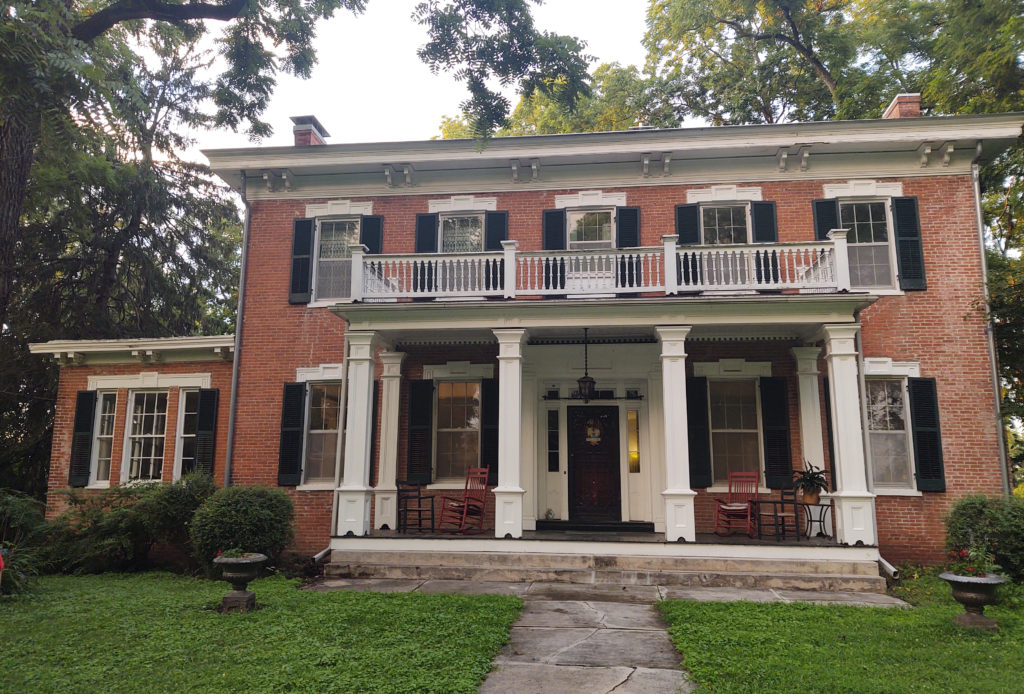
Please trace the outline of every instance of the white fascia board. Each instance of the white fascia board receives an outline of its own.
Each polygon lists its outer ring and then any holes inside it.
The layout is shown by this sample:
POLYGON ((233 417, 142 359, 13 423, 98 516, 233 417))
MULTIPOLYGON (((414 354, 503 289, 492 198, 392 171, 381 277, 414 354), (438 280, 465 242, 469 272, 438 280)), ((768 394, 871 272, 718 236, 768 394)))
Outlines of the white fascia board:
POLYGON ((103 355, 122 358, 128 362, 138 361, 138 354, 161 354, 171 352, 182 354, 194 353, 192 360, 199 356, 211 360, 216 359, 218 354, 226 354, 233 351, 235 339, 234 335, 184 337, 114 340, 56 340, 40 343, 31 343, 29 347, 32 354, 49 354, 57 358, 73 355, 79 355, 83 357, 103 355))

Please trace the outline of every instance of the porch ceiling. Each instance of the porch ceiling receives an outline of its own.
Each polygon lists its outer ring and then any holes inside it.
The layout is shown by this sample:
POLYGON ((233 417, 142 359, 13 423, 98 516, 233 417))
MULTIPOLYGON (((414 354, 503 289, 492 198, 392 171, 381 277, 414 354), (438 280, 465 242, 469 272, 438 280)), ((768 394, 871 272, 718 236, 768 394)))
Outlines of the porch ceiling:
POLYGON ((769 339, 811 341, 817 339, 821 324, 856 322, 858 313, 878 299, 874 294, 813 295, 683 298, 670 297, 604 300, 590 299, 546 301, 492 301, 366 304, 338 304, 331 309, 349 323, 349 330, 378 332, 391 344, 458 344, 495 342, 492 330, 503 328, 526 328, 532 342, 580 342, 583 327, 590 328, 590 339, 596 343, 643 342, 656 338, 655 325, 693 325, 690 338, 698 340, 760 340, 769 339))

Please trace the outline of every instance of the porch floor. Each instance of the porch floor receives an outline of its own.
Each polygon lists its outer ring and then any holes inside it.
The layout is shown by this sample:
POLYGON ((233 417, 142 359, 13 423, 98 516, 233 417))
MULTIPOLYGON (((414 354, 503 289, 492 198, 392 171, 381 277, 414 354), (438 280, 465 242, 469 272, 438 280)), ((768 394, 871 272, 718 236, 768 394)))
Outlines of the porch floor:
MULTIPOLYGON (((669 543, 663 533, 651 532, 598 531, 576 530, 526 530, 520 539, 527 541, 557 541, 623 543, 646 543, 678 546, 682 543, 669 543)), ((695 545, 765 545, 769 546, 796 545, 815 547, 835 547, 839 546, 833 538, 813 536, 809 537, 801 536, 799 540, 792 539, 778 540, 769 536, 761 539, 751 538, 741 533, 724 536, 720 536, 713 533, 697 533, 695 543, 684 543, 690 546, 695 545)), ((373 538, 469 540, 494 539, 493 530, 486 530, 482 533, 474 534, 464 534, 448 532, 422 532, 401 533, 393 530, 375 529, 366 536, 373 538)), ((335 536, 331 539, 344 539, 344 536, 335 536)))

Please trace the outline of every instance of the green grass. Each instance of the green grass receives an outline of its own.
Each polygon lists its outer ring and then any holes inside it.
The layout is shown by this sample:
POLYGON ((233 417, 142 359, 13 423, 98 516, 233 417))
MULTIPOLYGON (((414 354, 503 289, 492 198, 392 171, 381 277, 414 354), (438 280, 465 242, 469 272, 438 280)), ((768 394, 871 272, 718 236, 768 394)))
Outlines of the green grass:
POLYGON ((986 608, 986 614, 999 620, 1000 632, 996 635, 956 628, 950 618, 963 610, 952 599, 947 584, 929 574, 904 582, 897 595, 917 605, 911 609, 902 609, 794 604, 664 602, 661 606, 671 636, 693 678, 705 692, 858 692, 983 692, 1024 692, 1024 615, 1019 592, 1005 600, 1003 605, 986 608))
POLYGON ((298 591, 295 582, 280 578, 263 579, 252 584, 262 609, 248 614, 220 614, 214 610, 228 587, 225 583, 158 573, 42 578, 32 595, 0 603, 0 692, 128 692, 149 694, 199 692, 475 692, 507 636, 522 604, 517 598, 498 596, 466 596, 298 591))

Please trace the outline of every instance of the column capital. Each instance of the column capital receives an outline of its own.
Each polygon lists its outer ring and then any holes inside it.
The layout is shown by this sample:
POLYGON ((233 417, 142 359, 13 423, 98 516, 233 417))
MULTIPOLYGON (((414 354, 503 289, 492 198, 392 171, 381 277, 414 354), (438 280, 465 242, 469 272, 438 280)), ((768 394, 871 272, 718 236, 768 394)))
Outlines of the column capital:
POLYGON ((373 331, 353 331, 345 333, 345 338, 349 346, 349 360, 372 360, 374 356, 374 349, 376 345, 377 333, 373 331))
POLYGON ((521 359, 522 355, 522 347, 527 338, 527 331, 524 329, 494 329, 492 331, 498 341, 499 347, 498 359, 521 359))
POLYGON ((826 353, 828 357, 849 356, 857 356, 855 339, 860 329, 860 324, 850 323, 846 324, 822 324, 822 331, 824 335, 826 344, 826 353))
POLYGON ((404 352, 383 352, 378 355, 383 368, 382 378, 401 378, 401 366, 406 356, 404 352))
POLYGON ((672 358, 681 358, 685 359, 687 355, 686 350, 685 341, 692 328, 691 326, 655 326, 655 330, 657 334, 662 347, 661 354, 661 359, 672 358))
POLYGON ((821 353, 821 348, 817 346, 799 346, 791 348, 791 352, 797 363, 797 373, 815 375, 819 373, 817 367, 818 359, 821 353))

